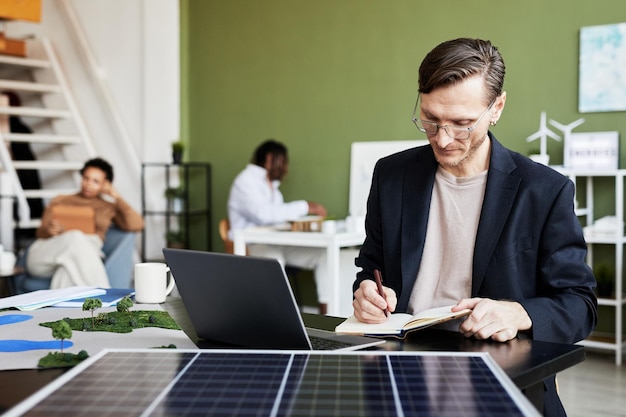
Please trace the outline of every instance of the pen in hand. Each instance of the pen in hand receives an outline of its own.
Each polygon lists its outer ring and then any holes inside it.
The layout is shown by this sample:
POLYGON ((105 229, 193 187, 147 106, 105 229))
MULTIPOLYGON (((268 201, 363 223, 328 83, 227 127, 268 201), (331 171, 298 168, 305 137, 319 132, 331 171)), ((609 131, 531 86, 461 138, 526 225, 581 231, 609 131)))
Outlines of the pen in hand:
MULTIPOLYGON (((380 272, 378 269, 374 269, 374 274, 378 292, 386 301, 386 298, 384 294, 382 283, 382 277, 380 272)), ((386 317, 389 317, 389 312, 388 308, 385 308, 384 312, 386 317)))

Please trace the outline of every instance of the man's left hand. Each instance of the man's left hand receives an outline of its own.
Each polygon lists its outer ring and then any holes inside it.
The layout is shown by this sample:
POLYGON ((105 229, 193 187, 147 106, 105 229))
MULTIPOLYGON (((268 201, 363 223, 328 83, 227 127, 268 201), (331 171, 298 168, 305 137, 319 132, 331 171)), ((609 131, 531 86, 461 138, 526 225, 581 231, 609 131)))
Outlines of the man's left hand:
POLYGON ((495 341, 504 342, 512 339, 516 337, 519 331, 529 330, 532 326, 532 321, 524 308, 518 302, 504 301, 499 301, 483 298, 473 298, 469 299, 462 299, 453 307, 452 311, 458 311, 464 309, 472 309, 471 313, 462 323, 458 330, 467 337, 473 336, 479 339, 491 339, 495 341))

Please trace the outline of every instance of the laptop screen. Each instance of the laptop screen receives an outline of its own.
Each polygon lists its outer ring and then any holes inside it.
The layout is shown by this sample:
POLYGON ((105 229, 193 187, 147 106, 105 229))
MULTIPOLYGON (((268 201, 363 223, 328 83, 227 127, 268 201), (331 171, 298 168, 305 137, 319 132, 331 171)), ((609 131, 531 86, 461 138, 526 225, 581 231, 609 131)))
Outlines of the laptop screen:
POLYGON ((163 252, 195 330, 199 337, 204 339, 253 348, 290 349, 310 349, 310 343, 292 291, 283 269, 279 262, 274 259, 187 250, 164 248, 163 252))

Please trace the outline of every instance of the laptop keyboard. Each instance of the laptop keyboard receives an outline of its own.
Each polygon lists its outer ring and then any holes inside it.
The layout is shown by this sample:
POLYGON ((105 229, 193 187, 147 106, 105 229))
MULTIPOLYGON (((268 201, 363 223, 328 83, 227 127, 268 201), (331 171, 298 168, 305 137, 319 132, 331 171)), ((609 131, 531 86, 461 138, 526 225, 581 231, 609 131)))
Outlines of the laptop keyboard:
POLYGON ((353 344, 348 343, 336 340, 329 339, 315 336, 309 336, 310 341, 313 348, 313 350, 335 350, 353 346, 353 344))

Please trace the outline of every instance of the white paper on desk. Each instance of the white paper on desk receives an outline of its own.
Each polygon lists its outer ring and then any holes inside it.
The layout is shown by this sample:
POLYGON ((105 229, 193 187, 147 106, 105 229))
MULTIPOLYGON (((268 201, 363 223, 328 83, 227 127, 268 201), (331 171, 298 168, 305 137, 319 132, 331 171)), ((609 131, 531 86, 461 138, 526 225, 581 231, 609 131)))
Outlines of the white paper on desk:
POLYGON ((277 223, 279 224, 275 224, 263 226, 255 226, 245 229, 246 231, 255 232, 265 232, 286 231, 290 231, 292 226, 288 223, 277 223))
MULTIPOLYGON (((152 327, 134 329, 129 333, 95 332, 72 331, 71 339, 65 339, 73 344, 70 348, 66 345, 64 352, 77 354, 83 349, 91 356, 106 348, 122 349, 127 348, 153 348, 172 344, 181 349, 197 349, 197 347, 183 330, 177 330, 152 327)), ((0 312, 0 317, 7 315, 19 315, 32 316, 33 319, 0 326, 0 342, 13 340, 44 341, 54 340, 50 329, 39 325, 43 322, 57 321, 67 317, 72 318, 91 317, 91 313, 74 308, 45 308, 34 311, 28 312, 17 312, 13 310, 0 312)), ((39 359, 45 356, 50 352, 58 352, 58 349, 39 349, 14 352, 6 352, 0 351, 0 370, 29 369, 36 369, 39 359)), ((134 306, 131 310, 163 310, 159 304, 142 304, 134 306)), ((96 310, 96 314, 115 311, 115 306, 96 310)))
MULTIPOLYGON (((102 307, 109 307, 116 306, 118 302, 125 297, 129 297, 134 296, 135 292, 133 289, 112 288, 103 289, 106 293, 96 296, 102 301, 102 307)), ((76 308, 82 308, 83 305, 87 297, 79 297, 81 298, 64 301, 54 304, 53 307, 58 308, 67 308, 71 307, 76 308)))
POLYGON ((101 295, 107 293, 103 288, 79 286, 66 288, 47 290, 40 290, 4 298, 0 298, 0 309, 9 308, 16 308, 23 311, 30 311, 49 306, 60 302, 74 299, 101 295))

